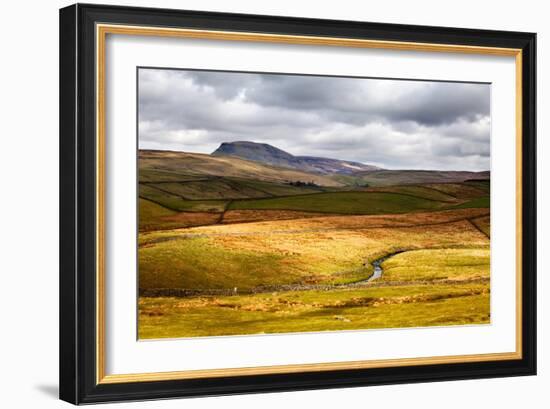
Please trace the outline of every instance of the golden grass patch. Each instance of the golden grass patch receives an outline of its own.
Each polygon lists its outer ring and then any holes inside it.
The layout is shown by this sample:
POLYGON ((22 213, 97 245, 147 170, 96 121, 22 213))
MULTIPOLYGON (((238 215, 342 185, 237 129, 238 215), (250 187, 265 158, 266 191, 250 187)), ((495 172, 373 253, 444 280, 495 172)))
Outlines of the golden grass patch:
POLYGON ((421 285, 381 288, 369 288, 350 290, 283 292, 274 294, 216 297, 196 297, 183 300, 169 297, 139 299, 139 339, 253 334, 349 330, 475 324, 488 324, 490 320, 490 294, 488 284, 458 284, 454 285, 421 285))
POLYGON ((459 209, 439 212, 384 216, 336 216, 205 226, 140 234, 140 288, 186 288, 206 291, 200 296, 176 298, 172 297, 140 298, 139 330, 141 338, 181 337, 402 327, 419 326, 477 324, 488 323, 490 318, 489 269, 489 238, 474 226, 470 220, 488 218, 488 209, 459 209), (398 251, 406 251, 383 261, 383 277, 360 288, 349 286, 355 282, 367 279, 373 272, 372 261, 398 251), (209 289, 229 289, 238 288, 234 296, 207 295, 209 289), (315 290, 307 285, 330 286, 328 290, 315 290), (346 287, 330 287, 337 284, 346 287))
POLYGON ((480 278, 488 278, 490 274, 490 248, 451 249, 447 248, 445 249, 429 249, 415 250, 395 255, 382 263, 384 273, 380 280, 387 281, 430 280, 460 280, 480 278))

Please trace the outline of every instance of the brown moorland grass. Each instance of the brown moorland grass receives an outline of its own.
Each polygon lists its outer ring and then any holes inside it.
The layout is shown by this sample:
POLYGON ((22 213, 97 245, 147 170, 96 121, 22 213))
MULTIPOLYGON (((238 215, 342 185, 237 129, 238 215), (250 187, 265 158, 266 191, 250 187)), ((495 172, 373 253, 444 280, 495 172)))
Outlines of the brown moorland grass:
MULTIPOLYGON (((317 215, 313 213, 304 213, 316 216, 305 219, 299 219, 271 221, 263 221, 251 223, 235 224, 224 226, 207 226, 191 228, 184 231, 175 230, 171 232, 162 232, 157 234, 164 236, 185 233, 199 233, 203 234, 224 233, 235 233, 268 232, 287 230, 293 231, 302 230, 329 229, 361 229, 381 227, 410 227, 418 225, 428 225, 445 223, 489 215, 489 209, 483 208, 469 208, 465 209, 458 209, 428 212, 422 212, 406 214, 378 215, 317 215)), ((275 214, 279 213, 285 215, 302 214, 288 211, 244 210, 234 211, 226 211, 226 215, 230 215, 234 212, 240 212, 233 214, 254 215, 275 214)))
POLYGON ((490 237, 490 216, 483 216, 479 217, 470 219, 471 222, 485 234, 489 237, 490 237))
MULTIPOLYGON (((303 217, 299 219, 212 225, 139 233, 140 288, 238 289, 235 296, 155 297, 139 297, 139 339, 172 338, 225 335, 393 328, 490 323, 490 294, 488 281, 470 281, 489 276, 489 239, 475 223, 490 225, 489 210, 471 208, 407 214, 364 216, 325 216, 282 213, 264 213, 269 211, 239 211, 238 217, 246 218, 270 215, 274 217, 303 217), (372 273, 372 261, 397 251, 405 251, 383 262, 384 275, 371 286, 292 291, 276 286, 312 284, 329 285, 351 283, 368 278, 372 273), (242 293, 263 286, 278 288, 269 293, 247 294, 242 293)), ((181 217, 181 213, 174 213, 158 206, 151 214, 167 219, 181 217)), ((195 222, 204 223, 212 214, 196 214, 195 222)))
POLYGON ((465 219, 429 225, 423 224, 411 227, 375 227, 365 228, 363 223, 350 224, 350 218, 327 217, 321 218, 228 225, 217 225, 171 231, 140 234, 140 275, 140 288, 191 288, 195 289, 230 288, 237 286, 243 290, 259 286, 304 283, 325 283, 348 282, 367 278, 372 272, 371 261, 396 251, 429 248, 484 248, 489 246, 489 239, 465 219))
POLYGON ((319 213, 283 210, 229 210, 225 212, 221 221, 224 224, 233 224, 255 222, 259 222, 281 220, 292 220, 304 218, 322 217, 326 217, 326 214, 319 213))

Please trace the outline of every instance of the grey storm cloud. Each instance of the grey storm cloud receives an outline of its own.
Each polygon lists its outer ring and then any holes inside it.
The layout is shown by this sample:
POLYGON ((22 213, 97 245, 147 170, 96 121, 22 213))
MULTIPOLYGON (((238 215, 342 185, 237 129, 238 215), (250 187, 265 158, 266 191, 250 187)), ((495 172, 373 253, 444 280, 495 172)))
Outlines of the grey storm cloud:
POLYGON ((245 140, 272 144, 293 154, 322 156, 363 162, 389 168, 411 169, 488 170, 490 163, 490 84, 485 84, 290 75, 159 69, 139 69, 139 146, 146 149, 164 149, 208 153, 216 149, 221 142, 241 141, 245 140))

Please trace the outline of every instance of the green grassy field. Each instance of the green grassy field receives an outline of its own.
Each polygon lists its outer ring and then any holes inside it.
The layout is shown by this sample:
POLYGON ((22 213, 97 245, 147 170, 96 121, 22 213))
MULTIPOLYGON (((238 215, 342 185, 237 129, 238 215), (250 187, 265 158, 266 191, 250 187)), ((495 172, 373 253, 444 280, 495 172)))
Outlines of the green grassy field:
POLYGON ((464 184, 472 186, 481 190, 486 193, 490 193, 490 184, 489 180, 468 180, 464 182, 464 184))
POLYGON ((275 183, 257 180, 235 179, 231 179, 232 183, 251 188, 264 193, 264 196, 279 196, 298 195, 316 193, 328 190, 335 187, 317 186, 319 187, 294 186, 287 183, 275 183))
POLYGON ((178 214, 174 211, 166 208, 150 201, 139 198, 139 204, 140 230, 150 230, 164 228, 177 227, 178 224, 162 223, 160 221, 178 214))
POLYGON ((457 198, 453 196, 447 194, 442 191, 438 190, 422 185, 403 185, 399 186, 395 186, 379 187, 367 188, 366 190, 370 192, 391 192, 401 194, 409 195, 430 200, 438 201, 446 203, 455 203, 457 200, 457 198))
POLYGON ((426 187, 440 191, 456 198, 457 199, 462 199, 466 200, 470 199, 483 197, 488 195, 488 191, 484 188, 474 186, 470 183, 440 183, 436 184, 430 184, 426 185, 426 187))
POLYGON ((143 182, 139 185, 144 187, 143 195, 149 195, 154 194, 159 195, 158 191, 165 192, 166 195, 173 195, 185 200, 241 199, 252 198, 264 198, 276 196, 302 195, 323 192, 325 188, 319 187, 301 187, 283 183, 265 182, 234 178, 210 177, 209 178, 186 181, 179 181, 169 182, 165 181, 159 182, 143 182))
POLYGON ((470 208, 489 208, 490 206, 490 200, 489 196, 484 196, 482 197, 478 197, 474 199, 468 201, 464 203, 453 206, 453 208, 461 209, 470 208))
POLYGON ((141 339, 250 334, 262 334, 286 332, 308 332, 367 329, 416 327, 488 323, 490 319, 489 300, 490 296, 487 284, 433 285, 371 288, 355 290, 306 291, 219 297, 211 296, 180 298, 171 297, 159 298, 142 297, 139 303, 140 320, 139 335, 141 339))
POLYGON ((228 180, 218 179, 210 179, 208 180, 194 181, 175 183, 170 183, 154 184, 153 186, 189 200, 212 199, 231 199, 267 197, 267 194, 258 190, 250 188, 242 184, 233 183, 228 180))
POLYGON ((181 228, 214 224, 219 222, 221 213, 213 212, 201 212, 197 211, 189 212, 178 212, 167 208, 146 199, 139 198, 139 232, 162 230, 167 230, 181 228))
POLYGON ((139 182, 184 182, 195 180, 201 180, 205 178, 201 175, 196 173, 195 175, 182 172, 175 169, 164 169, 150 168, 143 166, 140 160, 139 178, 139 182))
POLYGON ((224 210, 229 201, 230 200, 211 200, 207 199, 201 200, 187 200, 172 193, 165 191, 151 185, 139 184, 139 197, 158 204, 170 210, 179 211, 212 212, 220 212, 224 210))
POLYGON ((346 185, 355 186, 384 186, 407 185, 412 185, 436 183, 460 183, 476 179, 489 179, 489 172, 460 172, 417 170, 383 170, 367 171, 359 172, 353 175, 334 175, 333 179, 346 185))
POLYGON ((251 210, 262 209, 292 210, 346 214, 381 214, 404 213, 421 210, 433 210, 442 208, 443 204, 437 201, 398 193, 374 192, 335 192, 333 193, 323 193, 312 195, 273 198, 253 200, 236 200, 229 205, 229 209, 247 209, 251 210))

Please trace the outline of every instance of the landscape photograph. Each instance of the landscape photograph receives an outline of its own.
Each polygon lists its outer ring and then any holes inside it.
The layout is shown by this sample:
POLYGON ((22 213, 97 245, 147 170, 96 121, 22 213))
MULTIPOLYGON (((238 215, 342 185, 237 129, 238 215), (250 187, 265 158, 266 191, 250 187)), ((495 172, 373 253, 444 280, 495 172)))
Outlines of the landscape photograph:
POLYGON ((491 133, 490 84, 435 81, 154 68, 138 68, 138 198, 138 339, 157 339, 490 324, 490 147, 491 133))

